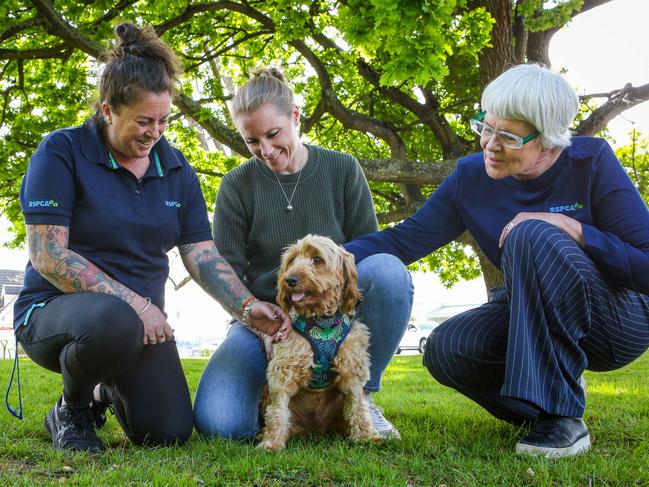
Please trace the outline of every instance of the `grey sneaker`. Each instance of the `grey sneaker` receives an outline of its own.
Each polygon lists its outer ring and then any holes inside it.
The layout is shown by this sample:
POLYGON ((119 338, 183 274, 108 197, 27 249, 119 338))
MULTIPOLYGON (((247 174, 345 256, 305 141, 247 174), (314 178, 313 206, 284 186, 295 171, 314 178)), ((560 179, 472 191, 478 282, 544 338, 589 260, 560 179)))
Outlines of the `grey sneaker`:
POLYGON ((93 424, 93 417, 89 406, 78 408, 73 408, 67 405, 61 405, 61 399, 59 399, 55 405, 48 412, 45 419, 45 427, 52 439, 52 447, 54 450, 65 451, 71 450, 76 451, 88 451, 92 453, 96 453, 106 450, 103 442, 97 437, 93 424))
POLYGON ((372 422, 374 428, 382 439, 400 439, 401 435, 394 425, 384 417, 382 411, 374 402, 369 392, 365 392, 365 397, 368 402, 370 415, 372 422))

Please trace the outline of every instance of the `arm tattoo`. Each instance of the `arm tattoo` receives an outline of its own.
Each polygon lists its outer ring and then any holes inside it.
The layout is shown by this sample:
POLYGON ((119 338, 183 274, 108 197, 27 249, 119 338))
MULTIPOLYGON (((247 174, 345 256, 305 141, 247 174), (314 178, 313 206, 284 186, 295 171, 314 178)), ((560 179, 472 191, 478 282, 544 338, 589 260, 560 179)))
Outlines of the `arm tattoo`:
POLYGON ((217 300, 227 310, 233 315, 240 319, 242 305, 245 299, 250 298, 250 293, 243 284, 227 261, 219 253, 214 246, 206 248, 192 248, 196 252, 191 256, 187 254, 190 273, 192 267, 196 270, 194 278, 208 294, 217 300))
POLYGON ((66 227, 51 225, 28 225, 27 230, 29 245, 30 259, 35 268, 46 280, 65 293, 71 293, 84 291, 99 292, 118 296, 128 303, 132 303, 137 295, 125 286, 111 278, 91 262, 75 252, 67 248, 69 232, 66 227))
POLYGON ((181 257, 184 257, 188 255, 196 248, 196 244, 185 244, 183 245, 179 245, 178 247, 181 257))

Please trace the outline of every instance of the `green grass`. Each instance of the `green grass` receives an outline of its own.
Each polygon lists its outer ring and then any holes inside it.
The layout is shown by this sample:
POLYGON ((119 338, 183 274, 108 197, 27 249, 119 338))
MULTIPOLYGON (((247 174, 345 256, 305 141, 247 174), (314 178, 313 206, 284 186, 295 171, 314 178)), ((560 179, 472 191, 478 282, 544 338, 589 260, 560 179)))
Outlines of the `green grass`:
MULTIPOLYGON (((292 439, 284 452, 273 454, 258 450, 252 444, 218 440, 203 440, 195 435, 184 447, 144 448, 130 445, 112 416, 99 434, 110 447, 104 455, 66 454, 52 451, 43 424, 44 415, 58 397, 61 387, 60 377, 41 368, 26 359, 21 359, 25 421, 15 420, 6 412, 0 414, 0 485, 180 485, 334 486, 347 485, 389 486, 468 485, 539 485, 621 485, 649 485, 649 387, 649 353, 629 367, 610 373, 587 373, 589 397, 585 418, 591 432, 593 446, 590 452, 577 458, 550 460, 515 455, 513 449, 521 431, 491 417, 479 407, 459 394, 436 383, 420 365, 420 356, 395 357, 384 376, 383 391, 375 398, 401 432, 404 439, 380 444, 354 445, 344 439, 332 436, 292 439)), ((205 362, 201 360, 184 360, 184 366, 193 392, 205 362)), ((0 361, 0 382, 4 391, 11 369, 11 361, 0 361)))

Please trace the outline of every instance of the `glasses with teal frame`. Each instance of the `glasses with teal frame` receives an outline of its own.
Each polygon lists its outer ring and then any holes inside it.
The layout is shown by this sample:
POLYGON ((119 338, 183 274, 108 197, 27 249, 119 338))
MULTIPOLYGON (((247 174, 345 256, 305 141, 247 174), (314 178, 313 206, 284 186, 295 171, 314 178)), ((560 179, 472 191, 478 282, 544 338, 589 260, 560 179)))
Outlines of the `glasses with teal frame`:
POLYGON ((490 139, 495 135, 503 146, 510 149, 520 149, 528 142, 536 138, 540 135, 540 132, 536 131, 524 137, 519 136, 505 131, 498 130, 483 122, 486 112, 482 112, 475 117, 476 118, 470 120, 470 126, 472 130, 482 138, 486 139, 490 139))

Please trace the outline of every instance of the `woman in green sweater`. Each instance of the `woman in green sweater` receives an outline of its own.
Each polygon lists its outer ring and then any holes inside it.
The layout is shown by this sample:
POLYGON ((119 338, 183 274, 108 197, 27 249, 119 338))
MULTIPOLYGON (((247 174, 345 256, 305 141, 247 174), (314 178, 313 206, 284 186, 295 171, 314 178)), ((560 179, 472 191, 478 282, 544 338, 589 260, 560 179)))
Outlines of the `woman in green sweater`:
MULTIPOLYGON (((256 71, 250 80, 240 88, 232 102, 232 117, 253 157, 227 174, 220 184, 214 217, 213 234, 218 250, 257 298, 274 302, 277 293, 276 282, 281 253, 290 244, 307 234, 326 235, 341 244, 378 229, 369 187, 358 161, 350 155, 301 143, 298 131, 300 113, 291 90, 277 68, 256 71)), ((265 380, 267 360, 259 337, 235 320, 225 340, 211 358, 200 380, 195 401, 195 426, 204 435, 240 439, 254 438, 261 427, 259 403, 265 380)), ((409 319, 412 303, 412 284, 408 272, 399 260, 387 254, 379 254, 365 260, 358 266, 359 284, 364 296, 356 315, 371 329, 371 377, 365 387, 375 428, 384 437, 398 437, 399 433, 374 404, 369 394, 380 389, 381 375, 395 351, 409 319)))

